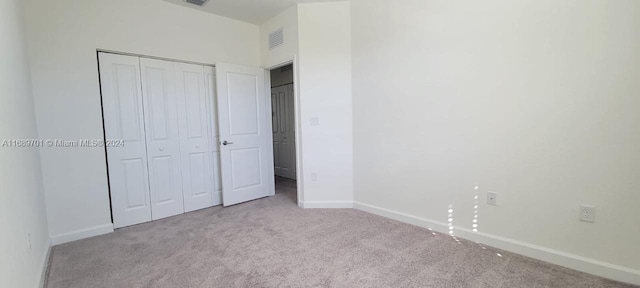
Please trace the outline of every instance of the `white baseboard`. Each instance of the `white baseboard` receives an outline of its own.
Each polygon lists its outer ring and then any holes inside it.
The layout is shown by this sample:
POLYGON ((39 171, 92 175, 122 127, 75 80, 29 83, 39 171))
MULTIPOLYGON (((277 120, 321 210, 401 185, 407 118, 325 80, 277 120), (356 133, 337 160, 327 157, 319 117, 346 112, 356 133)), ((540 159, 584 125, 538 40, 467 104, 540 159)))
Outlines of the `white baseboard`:
POLYGON ((83 239, 91 237, 105 234, 110 233, 114 231, 113 224, 111 223, 101 225, 84 229, 74 231, 57 235, 51 237, 51 245, 57 245, 65 243, 83 239))
MULTIPOLYGON (((490 234, 478 232, 474 232, 468 229, 460 227, 453 227, 457 237, 485 244, 500 249, 569 268, 587 273, 622 282, 640 285, 640 270, 633 269, 604 262, 547 248, 498 236, 490 234)), ((430 228, 437 232, 448 233, 449 229, 446 223, 436 221, 388 209, 368 204, 355 201, 354 208, 360 210, 406 223, 426 228, 430 228)))
POLYGON ((353 208, 353 201, 300 201, 299 206, 303 208, 353 208))
POLYGON ((49 261, 51 250, 51 243, 48 239, 45 244, 43 259, 41 259, 40 271, 41 271, 40 277, 36 280, 34 287, 43 288, 46 282, 47 273, 49 266, 49 261))

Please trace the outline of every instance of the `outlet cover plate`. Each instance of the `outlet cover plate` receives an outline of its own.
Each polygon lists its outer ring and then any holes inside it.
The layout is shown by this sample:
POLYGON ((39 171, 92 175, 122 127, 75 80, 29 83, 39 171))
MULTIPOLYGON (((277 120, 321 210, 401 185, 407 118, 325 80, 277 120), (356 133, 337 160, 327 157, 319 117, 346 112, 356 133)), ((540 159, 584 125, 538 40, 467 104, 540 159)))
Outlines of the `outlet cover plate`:
POLYGON ((595 208, 594 206, 586 205, 581 205, 580 208, 580 221, 594 223, 595 221, 595 208))

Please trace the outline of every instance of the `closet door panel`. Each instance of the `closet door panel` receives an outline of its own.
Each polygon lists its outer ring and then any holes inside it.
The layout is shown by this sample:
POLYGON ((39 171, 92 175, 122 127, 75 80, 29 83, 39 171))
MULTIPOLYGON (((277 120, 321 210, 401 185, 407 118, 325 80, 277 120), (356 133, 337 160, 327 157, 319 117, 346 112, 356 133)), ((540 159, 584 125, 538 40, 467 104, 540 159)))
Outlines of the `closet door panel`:
POLYGON ((213 194, 211 158, 210 153, 209 119, 207 95, 206 91, 204 69, 203 65, 197 65, 181 63, 175 63, 180 132, 180 141, 182 165, 184 203, 186 212, 213 206, 213 194))
POLYGON ((139 73, 139 57, 99 53, 100 74, 105 133, 107 139, 124 139, 124 145, 119 147, 107 146, 107 158, 114 227, 118 228, 145 222, 151 220, 151 208, 149 196, 149 185, 147 175, 146 145, 143 112, 143 106, 139 73))
POLYGON ((222 184, 221 179, 219 139, 218 120, 218 114, 216 94, 216 89, 215 70, 213 67, 205 66, 204 68, 207 97, 207 102, 209 122, 209 129, 210 143, 209 147, 211 161, 210 165, 212 172, 210 176, 212 180, 213 192, 213 205, 222 205, 222 184))
POLYGON ((148 162, 149 170, 150 195, 152 207, 152 219, 154 220, 179 214, 184 213, 182 189, 182 183, 177 103, 177 98, 175 80, 175 70, 173 62, 144 58, 140 58, 145 118, 148 162))

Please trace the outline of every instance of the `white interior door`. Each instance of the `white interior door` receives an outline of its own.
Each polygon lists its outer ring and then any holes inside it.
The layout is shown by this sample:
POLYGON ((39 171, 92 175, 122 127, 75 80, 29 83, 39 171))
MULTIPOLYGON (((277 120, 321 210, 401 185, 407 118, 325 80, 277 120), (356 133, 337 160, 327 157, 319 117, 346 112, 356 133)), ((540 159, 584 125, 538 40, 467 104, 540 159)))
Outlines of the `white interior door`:
POLYGON ((175 63, 178 106, 178 115, 180 131, 180 147, 182 170, 182 187, 184 199, 184 211, 188 212, 213 206, 212 169, 209 142, 209 123, 207 94, 205 83, 204 66, 182 63, 175 63))
POLYGON ((140 58, 142 85, 144 97, 146 135, 150 193, 153 220, 184 213, 180 156, 180 141, 178 127, 177 101, 175 79, 175 70, 173 62, 144 58, 140 58))
POLYGON ((149 185, 147 175, 147 166, 146 145, 139 63, 139 57, 99 53, 100 77, 105 130, 106 139, 124 139, 124 145, 120 147, 107 146, 107 155, 109 179, 114 227, 118 228, 148 221, 152 219, 149 195, 149 185))
POLYGON ((271 88, 272 125, 273 137, 274 169, 274 175, 291 179, 295 179, 295 146, 294 141, 295 137, 294 130, 294 119, 293 90, 290 84, 271 88))
POLYGON ((218 111, 217 107, 215 69, 209 66, 205 66, 204 69, 207 98, 207 102, 209 121, 209 133, 210 137, 209 142, 209 148, 212 167, 211 179, 214 191, 213 196, 213 204, 214 206, 222 204, 222 183, 221 179, 220 156, 218 124, 218 111))
POLYGON ((229 64, 217 64, 216 69, 218 113, 220 140, 223 195, 223 205, 227 206, 271 195, 274 191, 272 143, 270 103, 270 99, 265 90, 265 71, 262 69, 229 64))

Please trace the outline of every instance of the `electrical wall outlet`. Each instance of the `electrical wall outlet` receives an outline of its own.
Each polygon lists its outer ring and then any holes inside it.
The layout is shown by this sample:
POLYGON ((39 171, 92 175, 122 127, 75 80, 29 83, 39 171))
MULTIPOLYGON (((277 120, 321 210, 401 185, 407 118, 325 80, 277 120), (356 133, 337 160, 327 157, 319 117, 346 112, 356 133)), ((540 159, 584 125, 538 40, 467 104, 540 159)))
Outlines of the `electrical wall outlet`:
POLYGON ((314 173, 311 173, 311 180, 314 181, 318 181, 318 176, 316 172, 312 172, 314 173))
POLYGON ((487 203, 488 205, 497 206, 497 196, 498 196, 496 192, 488 191, 487 194, 487 203))
POLYGON ((595 221, 595 207, 593 206, 585 205, 581 205, 580 208, 580 221, 594 223, 595 221))

